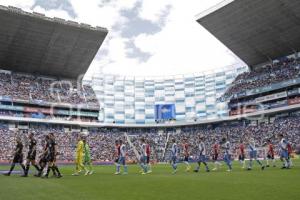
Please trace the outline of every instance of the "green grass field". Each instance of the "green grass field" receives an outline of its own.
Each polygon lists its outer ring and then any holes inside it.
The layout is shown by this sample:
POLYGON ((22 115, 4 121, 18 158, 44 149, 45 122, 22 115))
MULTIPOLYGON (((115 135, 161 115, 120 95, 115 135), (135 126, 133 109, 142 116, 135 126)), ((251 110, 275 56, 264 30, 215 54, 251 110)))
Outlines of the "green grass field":
MULTIPOLYGON (((201 199, 212 200, 246 200, 250 199, 277 200, 300 200, 300 172, 299 161, 294 161, 295 167, 289 170, 282 170, 278 168, 268 168, 262 172, 257 166, 251 171, 242 170, 236 162, 234 166, 234 171, 227 173, 224 165, 220 171, 207 173, 203 171, 199 173, 190 172, 188 173, 184 172, 184 165, 179 165, 179 172, 175 175, 171 175, 171 167, 168 165, 159 165, 153 166, 153 173, 146 175, 140 175, 138 166, 129 166, 129 175, 113 175, 115 168, 112 166, 99 166, 95 167, 95 174, 88 176, 83 176, 75 177, 71 176, 74 167, 61 167, 64 177, 61 179, 52 178, 46 179, 36 178, 31 176, 27 178, 22 178, 18 175, 11 175, 10 177, 0 176, 0 200, 30 200, 34 199, 51 200, 57 199, 68 200, 114 200, 119 199, 134 200, 138 199, 145 200, 158 200, 162 199, 183 200, 201 199)), ((8 166, 0 166, 1 170, 8 169, 8 166)))

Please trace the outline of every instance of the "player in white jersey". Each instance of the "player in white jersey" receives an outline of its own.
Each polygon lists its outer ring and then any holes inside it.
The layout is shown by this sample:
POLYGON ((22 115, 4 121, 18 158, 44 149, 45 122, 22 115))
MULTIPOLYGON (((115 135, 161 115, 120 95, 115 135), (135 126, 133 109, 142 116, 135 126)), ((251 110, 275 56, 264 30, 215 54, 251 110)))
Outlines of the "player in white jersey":
POLYGON ((178 147, 175 139, 172 139, 171 155, 171 164, 174 171, 173 170, 173 174, 176 174, 177 170, 177 165, 178 155, 179 151, 178 153, 178 147))
POLYGON ((279 134, 278 137, 278 138, 280 142, 279 142, 280 158, 283 163, 283 165, 282 169, 289 169, 291 164, 290 163, 288 149, 288 144, 287 140, 283 137, 283 134, 279 134))
POLYGON ((250 160, 249 161, 248 168, 246 169, 250 170, 252 169, 252 165, 253 159, 257 161, 256 162, 260 165, 262 170, 266 169, 265 168, 265 167, 260 161, 259 159, 258 161, 257 155, 257 151, 255 141, 253 138, 248 141, 249 151, 250 160))
POLYGON ((142 138, 140 139, 141 145, 140 144, 141 150, 140 161, 140 165, 143 171, 142 173, 143 175, 147 173, 148 172, 147 157, 148 157, 147 150, 147 145, 144 138, 142 138))
POLYGON ((119 165, 117 165, 117 172, 115 173, 116 175, 120 174, 120 165, 123 165, 124 169, 123 175, 124 174, 128 174, 128 169, 126 163, 126 147, 122 140, 119 141, 120 148, 120 152, 119 165))
POLYGON ((198 165, 196 169, 195 168, 194 172, 199 172, 201 163, 203 163, 204 164, 206 168, 206 172, 209 172, 210 171, 206 162, 206 147, 204 143, 204 138, 205 137, 201 136, 199 138, 199 146, 198 144, 199 149, 199 153, 198 162, 197 160, 198 165))
POLYGON ((225 138, 222 138, 221 146, 223 150, 224 154, 224 161, 228 167, 230 169, 226 170, 230 172, 232 171, 232 163, 231 158, 232 154, 231 149, 231 145, 229 141, 225 138))

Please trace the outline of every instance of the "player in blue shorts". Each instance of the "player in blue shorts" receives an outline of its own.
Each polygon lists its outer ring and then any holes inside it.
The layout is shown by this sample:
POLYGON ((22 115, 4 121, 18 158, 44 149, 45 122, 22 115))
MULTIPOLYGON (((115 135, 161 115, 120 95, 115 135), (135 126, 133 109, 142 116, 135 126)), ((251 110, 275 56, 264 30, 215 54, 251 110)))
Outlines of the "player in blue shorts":
POLYGON ((178 147, 175 139, 172 139, 171 155, 171 165, 173 169, 173 174, 176 174, 177 172, 177 167, 178 151, 178 147))
POLYGON ((228 139, 224 137, 223 139, 222 137, 221 146, 224 152, 224 161, 228 167, 229 169, 226 171, 231 172, 232 170, 232 165, 231 156, 232 154, 231 149, 231 145, 228 139))
POLYGON ((123 175, 124 173, 124 175, 128 174, 128 169, 126 163, 126 146, 121 139, 120 141, 119 139, 120 151, 120 157, 118 161, 117 170, 115 174, 118 175, 120 174, 120 166, 122 165, 124 169, 123 175))
POLYGON ((279 142, 280 158, 283 163, 283 165, 282 169, 289 169, 290 167, 290 163, 288 149, 288 144, 287 140, 283 137, 283 134, 279 134, 278 137, 278 138, 280 142, 279 142))
POLYGON ((249 156, 250 158, 247 170, 252 170, 252 165, 253 159, 260 165, 262 170, 266 169, 265 168, 265 167, 260 161, 259 159, 258 161, 257 154, 257 150, 255 145, 255 141, 253 138, 248 141, 249 151, 249 156))
POLYGON ((201 163, 203 163, 204 164, 206 168, 206 172, 209 172, 210 171, 206 162, 206 148, 204 142, 204 138, 205 137, 201 136, 199 138, 199 146, 198 144, 199 149, 199 153, 198 162, 197 160, 198 165, 196 169, 195 168, 194 172, 199 172, 201 163))
POLYGON ((144 138, 142 138, 140 139, 141 145, 141 150, 140 161, 140 165, 143 171, 142 173, 143 175, 147 173, 148 171, 147 156, 148 158, 147 151, 147 145, 144 138))

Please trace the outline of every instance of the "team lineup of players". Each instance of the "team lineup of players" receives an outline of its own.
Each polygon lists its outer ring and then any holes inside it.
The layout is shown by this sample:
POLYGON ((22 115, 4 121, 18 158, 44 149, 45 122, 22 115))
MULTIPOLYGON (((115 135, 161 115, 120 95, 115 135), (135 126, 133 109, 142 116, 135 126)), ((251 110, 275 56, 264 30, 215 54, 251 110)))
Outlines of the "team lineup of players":
MULTIPOLYGON (((16 164, 20 164, 24 172, 22 177, 27 177, 29 172, 30 164, 35 167, 37 173, 34 175, 37 177, 48 178, 50 171, 52 170, 54 177, 61 178, 62 176, 56 164, 57 149, 57 145, 55 141, 55 137, 53 133, 49 133, 45 138, 45 145, 42 153, 39 157, 40 161, 36 164, 37 150, 36 151, 37 142, 32 132, 28 136, 29 142, 28 153, 26 159, 26 167, 23 163, 23 145, 20 137, 16 137, 16 147, 10 170, 3 175, 10 176, 15 167, 16 164)), ((257 157, 257 150, 254 138, 250 138, 240 142, 239 149, 239 161, 244 169, 246 166, 245 157, 246 159, 246 147, 249 151, 249 160, 247 170, 252 170, 253 160, 258 163, 262 170, 270 166, 269 164, 270 160, 275 168, 275 153, 274 146, 270 140, 267 140, 268 145, 267 158, 267 162, 265 166, 257 157)), ((78 176, 84 169, 85 175, 89 175, 93 174, 93 169, 89 146, 84 135, 79 135, 76 150, 76 157, 75 161, 76 167, 75 173, 71 175, 78 176)), ((213 171, 218 170, 220 165, 222 165, 219 161, 219 156, 222 151, 224 157, 223 159, 228 168, 228 172, 232 171, 232 147, 228 138, 224 137, 220 142, 216 140, 214 141, 213 150, 213 158, 214 166, 213 171)), ((140 152, 138 152, 139 162, 142 174, 147 174, 152 172, 150 160, 151 150, 150 146, 145 138, 140 138, 140 152)), ((122 140, 117 140, 115 143, 115 155, 116 175, 121 174, 120 169, 123 165, 123 174, 128 174, 128 168, 126 162, 127 151, 126 146, 122 140)), ((283 163, 282 169, 289 169, 291 165, 290 153, 292 152, 290 143, 284 138, 282 134, 277 135, 278 141, 280 159, 283 163)), ((193 172, 199 172, 201 164, 202 162, 205 167, 205 169, 208 173, 210 170, 207 163, 208 152, 205 142, 205 137, 201 136, 198 139, 198 147, 197 166, 193 172)), ((170 162, 173 169, 173 174, 176 174, 178 165, 180 158, 180 151, 175 139, 172 139, 171 154, 170 162)), ((182 146, 183 162, 186 166, 186 171, 191 171, 190 158, 190 154, 188 140, 184 139, 182 146)))
MULTIPOLYGON (((16 164, 19 164, 23 170, 23 174, 22 177, 28 177, 29 167, 30 169, 30 164, 35 167, 37 173, 33 176, 44 178, 48 178, 51 169, 53 173, 53 176, 57 178, 61 178, 62 176, 56 164, 56 158, 58 154, 57 148, 57 144, 55 141, 55 137, 53 133, 49 133, 45 138, 43 150, 39 157, 39 161, 40 162, 36 163, 37 151, 37 142, 35 138, 33 133, 29 133, 28 137, 29 141, 28 151, 26 159, 26 167, 23 163, 23 144, 19 136, 16 137, 16 147, 13 155, 14 155, 12 162, 11 167, 9 171, 2 175, 10 176, 14 169, 16 164)), ((77 176, 83 170, 85 170, 85 175, 89 175, 93 174, 93 170, 91 157, 90 152, 90 148, 86 140, 86 136, 80 135, 78 138, 78 142, 76 150, 76 160, 75 158, 76 169, 75 173, 71 175, 77 176)))
POLYGON ((53 133, 49 133, 45 138, 45 146, 43 147, 43 151, 41 155, 40 154, 40 159, 39 163, 36 163, 37 149, 37 142, 35 138, 33 133, 29 133, 28 137, 29 141, 29 150, 26 159, 26 166, 24 166, 23 161, 23 144, 20 137, 16 137, 16 146, 10 170, 6 173, 3 175, 8 176, 10 176, 16 164, 20 164, 22 168, 24 173, 23 173, 22 177, 28 177, 29 168, 31 163, 34 166, 37 171, 36 177, 48 178, 51 169, 52 171, 54 176, 58 178, 61 178, 62 176, 56 164, 57 149, 57 145, 55 141, 55 137, 53 133), (44 169, 45 169, 45 173, 43 176, 44 169))
MULTIPOLYGON (((258 152, 254 138, 251 138, 244 141, 240 140, 239 151, 239 161, 243 167, 241 168, 246 168, 246 161, 245 163, 246 155, 246 147, 249 152, 249 160, 247 170, 252 170, 253 162, 254 160, 258 163, 262 170, 270 166, 269 162, 271 161, 274 168, 275 166, 275 153, 274 146, 269 138, 267 141, 268 148, 267 155, 267 162, 265 166, 258 158, 258 152)), ((225 163, 228 167, 228 172, 232 171, 232 155, 233 157, 232 147, 228 138, 224 137, 220 142, 214 140, 213 151, 213 158, 214 166, 213 171, 218 170, 220 165, 222 165, 219 161, 219 156, 222 150, 223 155, 223 159, 225 163)), ((289 169, 292 163, 290 157, 292 151, 290 143, 286 140, 282 134, 280 134, 276 137, 278 137, 279 143, 278 142, 280 159, 283 163, 282 169, 289 169)), ((143 137, 140 140, 140 147, 141 151, 139 155, 140 164, 141 168, 141 173, 144 174, 151 173, 150 154, 151 156, 150 146, 143 137)), ((120 167, 123 166, 124 170, 123 175, 128 173, 126 162, 126 147, 122 140, 117 140, 115 146, 116 150, 115 151, 116 160, 115 158, 116 171, 115 174, 118 175, 120 174, 120 167)), ((198 139, 198 148, 197 165, 193 172, 199 172, 201 164, 202 162, 205 167, 205 169, 208 173, 210 170, 207 163, 208 157, 208 153, 205 142, 205 137, 201 136, 198 139)), ((172 139, 171 154, 170 162, 173 169, 173 174, 176 174, 179 161, 180 161, 180 148, 177 143, 175 139, 172 139)), ((183 162, 186 166, 186 170, 187 172, 191 170, 191 166, 189 162, 190 158, 190 154, 188 140, 184 139, 183 143, 181 148, 183 152, 183 162)))

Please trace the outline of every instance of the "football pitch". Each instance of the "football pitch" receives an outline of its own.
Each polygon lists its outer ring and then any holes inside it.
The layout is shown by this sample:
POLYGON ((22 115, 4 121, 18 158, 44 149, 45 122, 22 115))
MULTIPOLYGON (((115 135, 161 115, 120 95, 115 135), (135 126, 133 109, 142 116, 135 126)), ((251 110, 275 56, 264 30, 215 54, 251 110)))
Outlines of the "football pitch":
MULTIPOLYGON (((202 167, 200 173, 189 172, 185 172, 185 166, 180 163, 178 172, 175 176, 171 174, 172 171, 170 165, 157 165, 153 166, 153 173, 145 175, 139 173, 140 168, 135 165, 129 165, 129 175, 113 175, 115 170, 114 166, 94 166, 95 174, 88 176, 83 176, 75 177, 71 176, 73 170, 73 166, 60 167, 64 177, 60 179, 52 178, 46 179, 36 178, 31 175, 27 178, 23 178, 18 175, 11 175, 10 177, 0 176, 0 200, 29 200, 36 199, 51 200, 55 199, 62 200, 124 200, 161 200, 171 199, 174 200, 192 200, 196 199, 215 200, 251 200, 255 199, 270 200, 300 200, 300 162, 298 160, 293 162, 295 166, 289 170, 281 170, 279 167, 275 168, 270 167, 263 171, 255 165, 252 171, 242 170, 236 161, 234 164, 234 170, 231 172, 226 172, 227 168, 223 165, 219 171, 206 173, 202 167)), ((0 166, 1 170, 8 169, 8 166, 0 166)), ((278 162, 277 166, 282 166, 278 162)))

